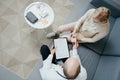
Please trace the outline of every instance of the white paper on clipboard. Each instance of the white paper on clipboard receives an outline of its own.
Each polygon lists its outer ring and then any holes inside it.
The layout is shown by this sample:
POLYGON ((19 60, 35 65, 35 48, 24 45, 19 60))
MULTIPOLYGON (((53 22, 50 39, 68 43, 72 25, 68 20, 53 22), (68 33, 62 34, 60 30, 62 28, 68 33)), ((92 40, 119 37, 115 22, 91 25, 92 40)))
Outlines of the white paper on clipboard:
POLYGON ((54 43, 56 50, 56 59, 66 58, 69 57, 69 53, 68 46, 66 38, 57 38, 59 39, 54 39, 54 43))

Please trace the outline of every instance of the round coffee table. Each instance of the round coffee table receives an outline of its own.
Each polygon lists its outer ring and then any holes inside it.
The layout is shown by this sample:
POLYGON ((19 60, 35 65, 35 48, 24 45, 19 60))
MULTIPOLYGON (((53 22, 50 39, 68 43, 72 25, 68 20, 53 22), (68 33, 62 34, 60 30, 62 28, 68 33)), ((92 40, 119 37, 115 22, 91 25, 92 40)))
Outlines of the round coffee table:
POLYGON ((41 2, 36 2, 32 3, 29 5, 28 6, 25 10, 24 15, 24 17, 27 23, 32 27, 38 29, 43 29, 48 27, 53 23, 54 19, 54 13, 52 9, 48 4, 41 2), (32 12, 38 19, 37 22, 33 23, 30 22, 26 17, 26 16, 28 12, 32 12))

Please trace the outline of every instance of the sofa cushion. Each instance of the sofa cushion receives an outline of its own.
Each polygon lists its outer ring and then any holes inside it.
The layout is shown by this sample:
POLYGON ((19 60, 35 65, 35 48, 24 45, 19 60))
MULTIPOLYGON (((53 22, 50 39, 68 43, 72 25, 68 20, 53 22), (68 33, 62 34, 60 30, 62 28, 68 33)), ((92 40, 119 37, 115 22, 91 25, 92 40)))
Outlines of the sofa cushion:
POLYGON ((97 69, 94 77, 93 80, 120 80, 120 57, 106 56, 102 56, 98 65, 98 68, 97 69))
POLYGON ((120 18, 116 19, 116 21, 111 32, 107 43, 103 53, 105 55, 109 55, 120 56, 120 18))
POLYGON ((70 23, 76 21, 82 17, 85 13, 86 12, 90 9, 92 8, 96 8, 91 4, 89 3, 91 2, 87 2, 86 6, 85 4, 84 7, 82 9, 79 7, 75 8, 67 18, 65 22, 63 23, 65 24, 70 23))
POLYGON ((94 0, 90 3, 97 7, 104 6, 110 9, 113 17, 118 18, 116 17, 120 17, 120 1, 118 0, 94 0))
POLYGON ((87 72, 87 80, 92 80, 94 76, 95 72, 97 68, 97 66, 99 62, 100 58, 100 56, 93 51, 85 47, 80 45, 78 48, 78 53, 80 57, 82 65, 84 66, 87 72))
MULTIPOLYGON (((75 9, 67 19, 65 22, 65 24, 78 20, 79 18, 85 14, 85 11, 86 13, 89 9, 94 8, 95 8, 92 4, 88 3, 87 3, 84 8, 79 11, 77 10, 79 9, 75 9), (74 16, 74 17, 73 18, 73 16, 74 16)), ((106 38, 99 41, 95 43, 90 44, 92 43, 88 44, 90 43, 84 44, 83 45, 89 48, 97 53, 102 54, 104 48, 107 38, 106 36, 106 38)), ((111 30, 113 25, 115 21, 115 19, 113 17, 110 17, 110 28, 111 30)), ((64 32, 63 34, 65 34, 64 32)))
MULTIPOLYGON (((72 12, 70 16, 68 16, 67 21, 66 19, 65 24, 78 20, 79 18, 85 14, 85 11, 86 13, 89 9, 94 8, 96 8, 92 5, 93 4, 87 3, 84 8, 79 11, 77 10, 79 9, 76 9, 72 12), (74 17, 73 18, 73 16, 74 16, 74 17)), ((85 42, 83 45, 89 48, 99 54, 102 54, 104 47, 106 43, 106 41, 108 38, 107 36, 106 38, 99 41, 95 43, 91 43, 93 44, 89 43, 85 44, 85 42)), ((110 18, 110 28, 111 30, 113 26, 115 21, 115 18, 111 17, 110 18)), ((62 35, 65 34, 64 32, 62 35)))
MULTIPOLYGON (((91 49, 97 53, 100 54, 102 54, 103 51, 106 43, 109 36, 109 35, 104 38, 94 43, 85 43, 87 44, 84 43, 83 45, 91 49)), ((110 17, 110 21, 109 19, 110 23, 110 32, 112 30, 115 20, 113 17, 110 17)))

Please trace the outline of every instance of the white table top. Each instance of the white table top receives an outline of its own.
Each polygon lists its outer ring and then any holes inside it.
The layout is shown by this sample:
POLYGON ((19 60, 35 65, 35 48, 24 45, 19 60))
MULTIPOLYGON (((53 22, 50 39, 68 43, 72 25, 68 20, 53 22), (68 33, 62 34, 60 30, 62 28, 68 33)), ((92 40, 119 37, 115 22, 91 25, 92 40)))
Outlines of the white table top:
POLYGON ((29 5, 28 6, 25 10, 24 14, 24 17, 26 21, 31 27, 38 29, 43 29, 48 27, 53 23, 54 19, 54 13, 52 9, 48 4, 41 2, 36 2, 32 3, 29 5), (38 19, 38 21, 33 24, 27 20, 27 18, 25 16, 26 16, 28 12, 30 12, 31 11, 38 19))

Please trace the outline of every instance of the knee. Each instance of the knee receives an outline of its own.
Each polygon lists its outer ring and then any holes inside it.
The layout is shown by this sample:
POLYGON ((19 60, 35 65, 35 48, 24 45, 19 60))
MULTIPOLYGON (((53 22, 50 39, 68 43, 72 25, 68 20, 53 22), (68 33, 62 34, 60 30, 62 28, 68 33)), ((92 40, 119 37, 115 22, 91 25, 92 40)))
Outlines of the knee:
POLYGON ((40 49, 40 52, 46 51, 50 52, 49 47, 46 45, 42 45, 40 49))
POLYGON ((42 44, 41 49, 49 47, 47 45, 43 45, 42 44))
POLYGON ((61 25, 62 26, 59 26, 56 32, 59 34, 63 32, 65 27, 61 25))

